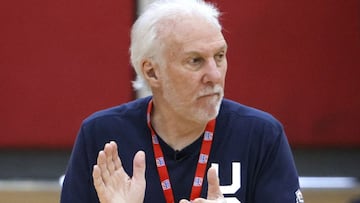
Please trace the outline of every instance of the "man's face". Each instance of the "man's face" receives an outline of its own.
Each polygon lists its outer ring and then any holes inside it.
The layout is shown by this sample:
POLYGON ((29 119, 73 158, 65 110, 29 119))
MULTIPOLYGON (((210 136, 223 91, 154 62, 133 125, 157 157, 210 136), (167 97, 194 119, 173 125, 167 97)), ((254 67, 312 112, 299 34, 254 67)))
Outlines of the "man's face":
POLYGON ((220 30, 212 24, 200 19, 195 18, 183 20, 175 26, 170 35, 165 42, 165 61, 164 66, 161 70, 161 84, 163 100, 179 115, 198 122, 206 122, 216 117, 223 97, 223 91, 227 66, 226 54, 227 48, 226 42, 220 30))

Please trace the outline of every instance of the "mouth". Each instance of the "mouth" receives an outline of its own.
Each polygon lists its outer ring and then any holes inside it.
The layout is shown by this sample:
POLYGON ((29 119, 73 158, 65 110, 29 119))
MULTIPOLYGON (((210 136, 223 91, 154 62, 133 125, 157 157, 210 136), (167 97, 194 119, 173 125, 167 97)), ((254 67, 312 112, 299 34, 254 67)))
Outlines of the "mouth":
POLYGON ((217 97, 217 99, 219 99, 223 97, 223 88, 219 85, 215 85, 214 87, 210 88, 209 87, 205 89, 202 90, 204 91, 200 91, 199 94, 198 98, 200 99, 204 98, 213 99, 217 97))
POLYGON ((221 94, 218 92, 214 92, 216 93, 212 93, 201 95, 200 94, 199 99, 204 98, 214 97, 217 96, 215 97, 220 97, 221 94))

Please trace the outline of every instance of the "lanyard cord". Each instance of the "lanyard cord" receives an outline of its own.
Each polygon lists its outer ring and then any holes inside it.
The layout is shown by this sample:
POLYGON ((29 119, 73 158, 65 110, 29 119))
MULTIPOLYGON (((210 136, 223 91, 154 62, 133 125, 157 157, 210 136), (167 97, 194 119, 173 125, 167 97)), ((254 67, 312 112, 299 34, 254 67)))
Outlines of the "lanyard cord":
MULTIPOLYGON (((205 176, 207 164, 211 148, 214 133, 215 123, 215 118, 214 120, 209 121, 205 129, 201 148, 197 166, 191 192, 190 200, 200 197, 202 187, 203 183, 203 180, 205 176)), ((169 176, 164 157, 163 153, 156 134, 152 127, 150 119, 150 114, 152 109, 153 103, 150 99, 147 110, 147 124, 151 132, 154 154, 155 158, 158 172, 160 179, 161 184, 165 198, 167 203, 174 203, 174 198, 169 176)))

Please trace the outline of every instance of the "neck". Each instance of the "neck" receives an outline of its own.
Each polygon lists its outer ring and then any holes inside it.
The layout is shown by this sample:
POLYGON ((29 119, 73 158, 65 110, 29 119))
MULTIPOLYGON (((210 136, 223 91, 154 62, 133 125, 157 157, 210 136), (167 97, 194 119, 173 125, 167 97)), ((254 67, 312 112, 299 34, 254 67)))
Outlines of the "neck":
POLYGON ((207 124, 207 122, 201 123, 195 122, 191 120, 175 115, 171 112, 167 112, 164 110, 154 106, 153 110, 151 114, 151 123, 154 129, 157 133, 167 144, 175 150, 181 150, 192 143, 200 137, 204 131, 207 124))

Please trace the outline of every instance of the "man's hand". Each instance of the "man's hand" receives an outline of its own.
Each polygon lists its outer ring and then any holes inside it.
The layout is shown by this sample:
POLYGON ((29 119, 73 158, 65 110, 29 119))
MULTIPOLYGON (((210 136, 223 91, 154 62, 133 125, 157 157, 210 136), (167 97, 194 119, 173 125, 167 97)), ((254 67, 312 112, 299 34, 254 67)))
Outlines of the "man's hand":
POLYGON ((118 155, 117 147, 116 143, 112 141, 112 142, 106 144, 103 150, 99 152, 96 165, 94 165, 93 171, 93 175, 94 185, 101 203, 142 203, 144 199, 146 182, 145 179, 145 153, 142 151, 137 152, 134 158, 133 163, 133 177, 130 178, 124 170, 120 159, 118 155))
MULTIPOLYGON (((215 169, 214 168, 210 168, 208 171, 207 175, 208 179, 208 188, 207 199, 201 198, 197 198, 191 201, 191 203, 226 203, 226 201, 223 195, 220 190, 219 180, 215 169)), ((180 203, 190 203, 190 201, 184 199, 179 202, 180 203)))

